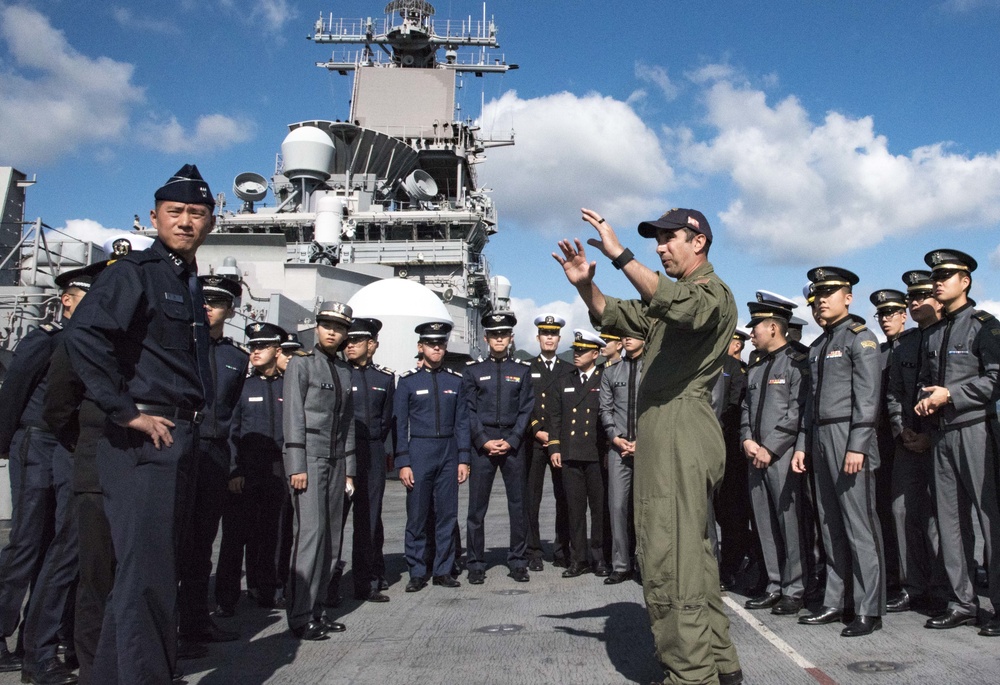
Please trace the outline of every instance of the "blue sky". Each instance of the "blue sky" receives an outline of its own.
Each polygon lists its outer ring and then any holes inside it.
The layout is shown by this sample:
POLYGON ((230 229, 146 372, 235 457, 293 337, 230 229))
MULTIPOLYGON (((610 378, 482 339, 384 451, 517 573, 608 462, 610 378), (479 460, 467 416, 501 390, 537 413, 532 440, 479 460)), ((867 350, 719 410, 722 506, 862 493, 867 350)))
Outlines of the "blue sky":
MULTIPOLYGON (((1000 313, 1000 69, 1000 0, 947 0, 858 2, 540 2, 497 0, 486 6, 500 28, 501 53, 522 68, 501 77, 465 80, 463 114, 476 117, 499 138, 516 134, 517 146, 492 150, 480 173, 500 207, 501 231, 487 248, 495 272, 509 276, 522 320, 541 309, 554 309, 583 325, 582 310, 550 254, 558 237, 588 236, 577 209, 586 205, 602 212, 646 265, 658 266, 651 248, 633 231, 636 224, 677 205, 698 208, 709 218, 717 237, 710 257, 742 305, 758 287, 800 297, 806 269, 821 264, 843 265, 861 275, 854 311, 870 317, 869 291, 900 286, 901 272, 921 266, 924 252, 954 246, 979 258, 973 294, 983 306, 1000 313)), ((0 164, 12 164, 40 181, 30 192, 27 215, 83 233, 102 227, 129 228, 133 214, 146 215, 153 190, 184 162, 196 162, 216 192, 231 194, 232 178, 242 170, 270 175, 287 123, 308 119, 346 117, 351 80, 311 66, 330 52, 304 39, 319 13, 336 17, 380 17, 385 0, 309 2, 282 0, 185 0, 160 5, 152 15, 144 2, 113 2, 101 6, 60 0, 29 4, 0 0, 0 164)), ((440 18, 482 15, 481 2, 444 0, 434 3, 440 18)), ((628 283, 601 261, 597 279, 612 294, 629 295, 628 283)))

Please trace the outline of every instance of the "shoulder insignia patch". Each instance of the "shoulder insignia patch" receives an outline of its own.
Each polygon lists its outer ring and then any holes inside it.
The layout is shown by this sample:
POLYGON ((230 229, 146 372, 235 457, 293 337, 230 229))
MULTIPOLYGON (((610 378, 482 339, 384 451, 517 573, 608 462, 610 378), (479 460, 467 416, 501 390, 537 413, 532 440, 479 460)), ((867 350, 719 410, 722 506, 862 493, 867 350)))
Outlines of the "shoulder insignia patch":
POLYGON ((479 360, 470 360, 466 362, 466 366, 470 366, 479 363, 479 360))
POLYGON ((865 323, 860 322, 850 326, 849 329, 852 333, 858 334, 868 329, 865 323))
POLYGON ((50 334, 54 334, 62 330, 62 325, 57 320, 52 322, 43 324, 39 326, 40 329, 50 334))
POLYGON ((408 370, 400 374, 400 378, 404 378, 412 375, 416 373, 419 369, 415 367, 408 370))
POLYGON ((445 368, 444 370, 448 373, 461 378, 462 376, 463 375, 459 372, 449 368, 445 368))
POLYGON ((868 340, 864 340, 860 342, 863 349, 878 349, 878 344, 876 341, 868 340))
POLYGON ((973 313, 973 317, 982 322, 986 322, 995 319, 994 315, 986 311, 982 310, 977 310, 973 313))
POLYGON ((525 366, 531 367, 531 362, 526 360, 518 359, 514 359, 515 363, 525 366))
POLYGON ((391 368, 376 364, 372 366, 379 371, 389 375, 395 375, 395 371, 391 368))

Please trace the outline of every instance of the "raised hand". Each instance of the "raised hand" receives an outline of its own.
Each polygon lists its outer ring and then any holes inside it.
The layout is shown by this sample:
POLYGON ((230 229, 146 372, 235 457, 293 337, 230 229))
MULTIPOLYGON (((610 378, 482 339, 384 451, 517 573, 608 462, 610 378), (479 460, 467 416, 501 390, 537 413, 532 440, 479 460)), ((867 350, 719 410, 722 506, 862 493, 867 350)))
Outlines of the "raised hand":
POLYGON ((600 239, 591 238, 587 240, 587 244, 591 245, 601 251, 608 259, 613 259, 619 256, 624 250, 614 230, 606 220, 596 212, 589 209, 583 208, 581 219, 591 224, 598 232, 600 239))
POLYGON ((563 268, 569 282, 575 286, 585 285, 592 282, 596 271, 596 262, 589 262, 580 239, 574 239, 572 243, 565 239, 558 242, 558 246, 562 254, 553 251, 552 255, 563 268))

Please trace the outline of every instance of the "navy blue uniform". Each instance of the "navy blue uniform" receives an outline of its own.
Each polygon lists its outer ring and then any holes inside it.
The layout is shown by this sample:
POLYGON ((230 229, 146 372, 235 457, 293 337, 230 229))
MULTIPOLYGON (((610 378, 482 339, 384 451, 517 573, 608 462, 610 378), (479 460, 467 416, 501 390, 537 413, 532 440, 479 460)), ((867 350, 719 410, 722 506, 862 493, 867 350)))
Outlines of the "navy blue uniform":
POLYGON ((233 416, 231 437, 235 458, 230 478, 245 478, 242 494, 228 493, 222 524, 223 531, 216 574, 215 594, 218 604, 223 607, 233 607, 240 596, 241 573, 245 548, 247 573, 247 587, 255 589, 262 605, 272 605, 276 591, 285 581, 278 576, 276 560, 281 510, 289 496, 282 461, 284 438, 282 419, 283 378, 280 373, 267 377, 253 371, 244 383, 241 397, 233 416))
MULTIPOLYGON (((13 507, 9 541, 0 553, 0 637, 5 639, 13 634, 19 624, 23 601, 30 585, 34 585, 49 544, 57 506, 53 500, 53 457, 58 445, 41 416, 47 384, 45 377, 52 353, 62 329, 60 323, 52 323, 33 330, 22 339, 15 350, 0 392, 0 454, 9 455, 10 478, 13 507)), ((70 488, 62 486, 59 490, 58 507, 62 520, 70 488)))
POLYGON ((527 529, 524 496, 526 469, 523 442, 534 405, 534 393, 529 365, 508 357, 498 360, 491 358, 469 364, 463 372, 463 390, 468 407, 471 437, 474 449, 471 461, 470 494, 467 524, 468 567, 470 571, 485 571, 485 549, 484 522, 497 469, 501 471, 506 489, 510 527, 510 540, 508 564, 511 570, 527 567, 526 548, 527 529), (511 446, 510 452, 502 456, 489 456, 483 448, 485 442, 501 438, 511 446))
POLYGON ((194 472, 198 413, 212 397, 211 379, 201 370, 207 366, 209 342, 201 288, 195 263, 188 264, 157 240, 148 250, 134 252, 114 263, 102 274, 74 314, 74 325, 68 334, 67 347, 74 367, 97 406, 111 418, 97 447, 99 476, 118 563, 94 665, 94 681, 104 683, 170 683, 176 652, 176 536, 183 522, 194 472), (172 445, 156 449, 150 437, 121 425, 143 413, 169 416, 173 422, 172 445))
POLYGON ((363 598, 377 590, 385 575, 383 550, 384 534, 381 514, 387 472, 386 453, 386 441, 394 432, 393 408, 395 377, 391 371, 371 364, 362 367, 352 366, 352 382, 356 427, 357 474, 354 482, 356 491, 344 510, 353 509, 352 570, 356 597, 363 598))
POLYGON ((449 575, 453 567, 455 551, 452 533, 457 521, 458 493, 458 464, 469 464, 469 420, 467 404, 462 393, 462 377, 457 373, 442 367, 437 369, 414 369, 401 375, 395 392, 393 410, 398 442, 395 462, 396 468, 411 467, 415 486, 407 493, 407 519, 405 535, 405 553, 411 578, 425 578, 429 575, 425 558, 427 517, 433 501, 436 518, 435 542, 436 550, 433 567, 433 576, 449 575))
POLYGON ((178 559, 180 628, 181 635, 193 636, 209 627, 208 587, 212 569, 212 552, 225 502, 232 458, 229 439, 235 410, 240 400, 250 356, 229 338, 211 340, 209 357, 215 401, 205 409, 205 417, 200 425, 196 459, 197 471, 194 497, 190 507, 178 559))

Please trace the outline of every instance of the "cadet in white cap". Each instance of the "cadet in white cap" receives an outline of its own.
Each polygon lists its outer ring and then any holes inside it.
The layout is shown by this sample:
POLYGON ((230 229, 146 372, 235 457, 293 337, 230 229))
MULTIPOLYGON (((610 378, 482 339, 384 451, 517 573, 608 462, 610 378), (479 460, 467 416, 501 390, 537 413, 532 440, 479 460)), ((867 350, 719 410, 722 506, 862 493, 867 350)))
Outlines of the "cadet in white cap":
POLYGON ((543 491, 545 470, 550 469, 556 507, 555 518, 555 538, 553 544, 553 565, 564 567, 568 565, 569 547, 569 535, 565 494, 560 470, 551 468, 547 450, 549 439, 551 398, 562 375, 571 371, 572 366, 556 356, 562 329, 566 324, 565 319, 552 313, 543 313, 534 319, 540 353, 531 362, 530 370, 535 401, 528 433, 532 438, 530 452, 528 456, 526 493, 527 503, 527 553, 530 571, 541 571, 544 567, 540 533, 539 514, 543 491))
POLYGON ((355 429, 351 366, 336 355, 346 338, 354 314, 349 306, 339 302, 323 302, 316 316, 316 345, 311 355, 292 358, 285 373, 283 402, 284 458, 285 473, 292 489, 295 517, 293 553, 287 605, 288 623, 294 635, 302 640, 324 640, 329 632, 342 632, 346 626, 331 619, 322 603, 339 557, 345 486, 352 490, 356 471, 355 450, 355 429))

